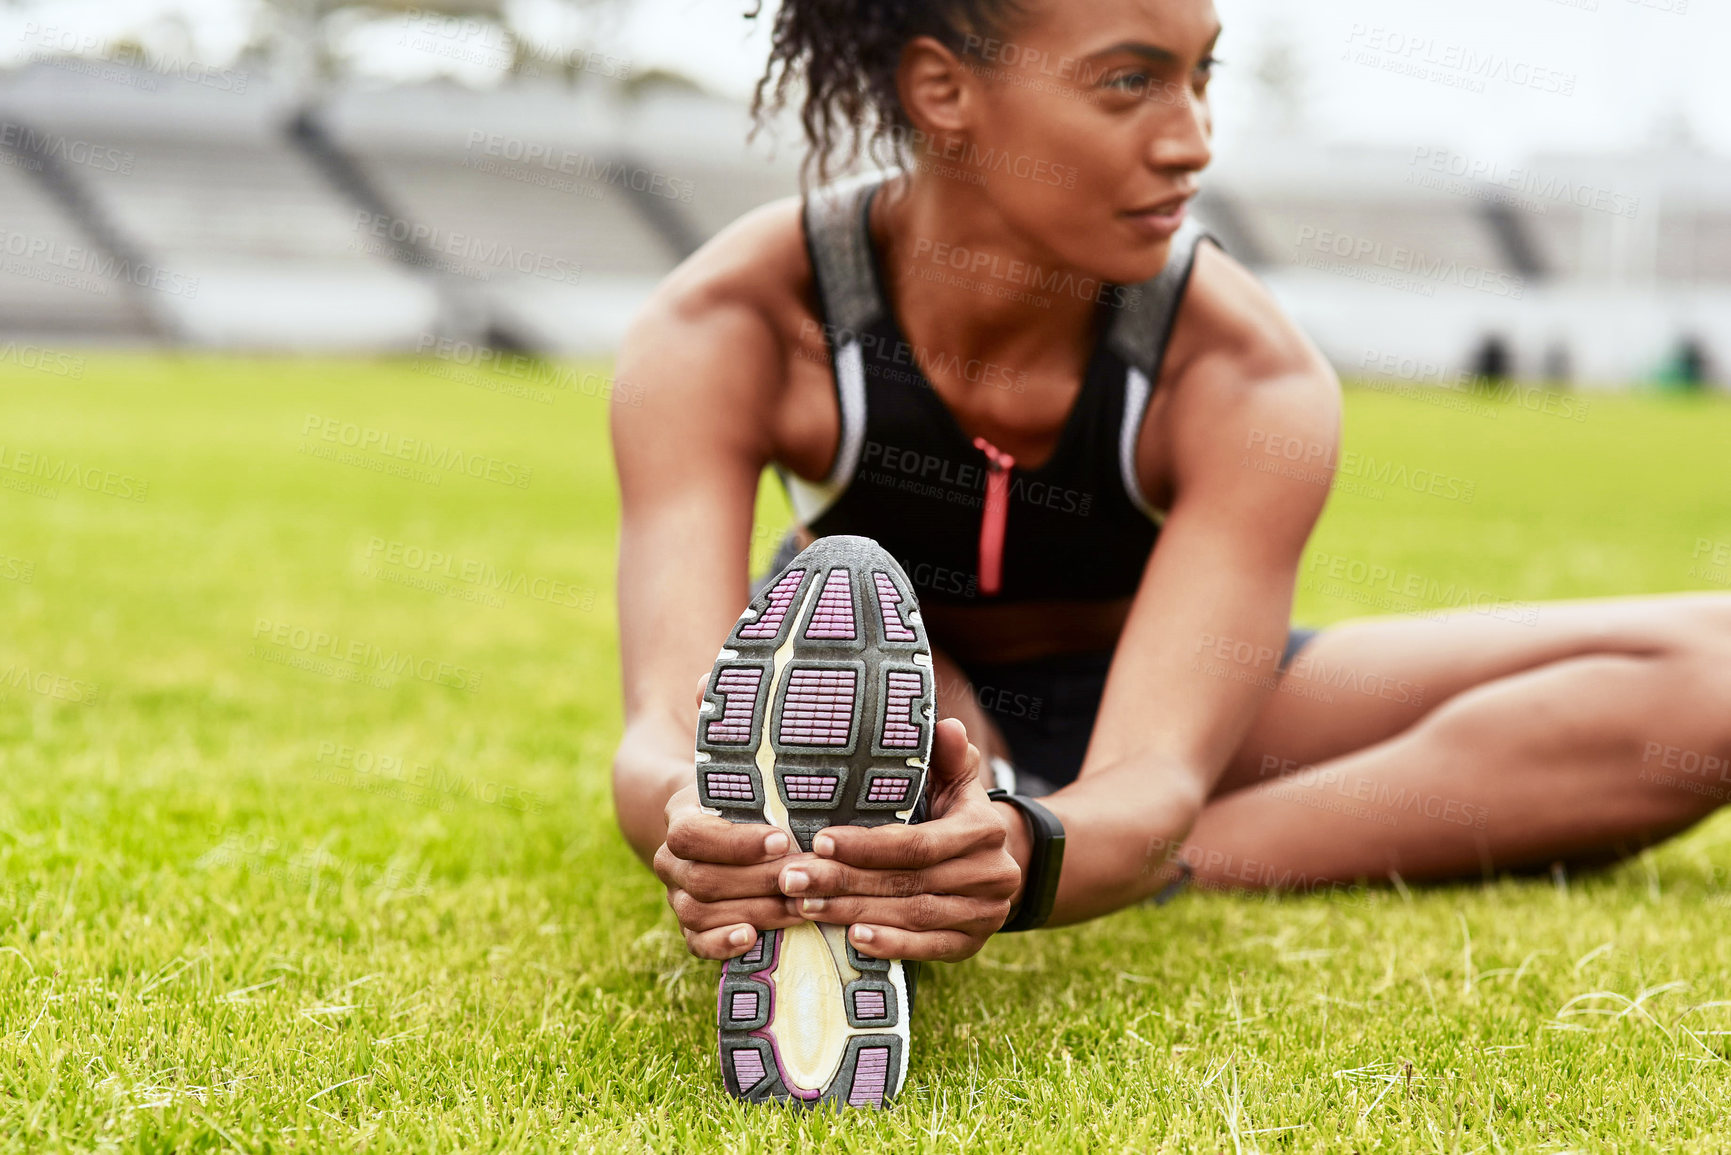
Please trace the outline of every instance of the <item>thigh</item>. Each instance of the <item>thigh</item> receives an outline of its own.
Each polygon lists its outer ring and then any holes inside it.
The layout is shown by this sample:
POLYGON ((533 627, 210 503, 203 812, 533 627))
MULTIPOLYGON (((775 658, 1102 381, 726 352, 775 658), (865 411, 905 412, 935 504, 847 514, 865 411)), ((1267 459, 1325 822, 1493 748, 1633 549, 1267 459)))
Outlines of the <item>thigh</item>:
POLYGON ((1327 760, 1343 757, 1402 733, 1441 704, 1479 685, 1570 659, 1598 655, 1647 655, 1689 643, 1705 630, 1731 631, 1731 597, 1721 594, 1684 594, 1653 597, 1599 599, 1501 607, 1496 613, 1460 612, 1437 618, 1373 618, 1350 621, 1326 628, 1301 651, 1265 704, 1216 788, 1216 797, 1327 760))

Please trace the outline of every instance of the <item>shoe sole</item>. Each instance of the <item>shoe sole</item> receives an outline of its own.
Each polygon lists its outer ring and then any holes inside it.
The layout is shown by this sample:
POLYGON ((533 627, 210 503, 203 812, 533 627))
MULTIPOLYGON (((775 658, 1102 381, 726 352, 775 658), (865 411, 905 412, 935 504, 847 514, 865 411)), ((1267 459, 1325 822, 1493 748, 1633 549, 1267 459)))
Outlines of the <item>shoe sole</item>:
MULTIPOLYGON (((935 682, 929 646, 911 583, 894 559, 871 539, 836 535, 816 541, 771 580, 738 620, 712 671, 698 722, 696 772, 702 805, 734 822, 778 825, 806 852, 818 830, 837 825, 875 826, 909 821, 924 789, 935 714, 935 682)), ((746 1101, 883 1107, 904 1084, 909 1050, 907 982, 902 962, 863 957, 846 941, 846 927, 814 923, 762 932, 750 952, 725 964, 718 1001, 719 1049, 727 1091, 746 1101)))

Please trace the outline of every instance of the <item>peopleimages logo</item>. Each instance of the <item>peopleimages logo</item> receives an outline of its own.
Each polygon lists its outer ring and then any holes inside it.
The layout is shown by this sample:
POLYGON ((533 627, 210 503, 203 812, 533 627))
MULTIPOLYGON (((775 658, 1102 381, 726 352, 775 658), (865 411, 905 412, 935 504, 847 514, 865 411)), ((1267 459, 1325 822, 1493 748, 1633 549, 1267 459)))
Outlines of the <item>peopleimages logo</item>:
POLYGON ((25 23, 22 39, 34 49, 33 58, 50 60, 59 55, 74 57, 99 57, 112 63, 177 79, 199 86, 240 95, 247 91, 250 75, 243 70, 215 67, 172 53, 148 52, 142 47, 127 40, 97 35, 81 29, 29 20, 25 23))
POLYGON ((828 364, 828 353, 817 351, 824 345, 839 349, 851 343, 859 344, 873 372, 879 375, 895 374, 895 370, 886 370, 882 363, 906 367, 908 371, 895 377, 913 385, 923 383, 930 389, 929 377, 959 377, 971 383, 1017 393, 1025 392, 1028 372, 1004 364, 976 359, 963 359, 954 353, 921 345, 913 345, 902 339, 891 340, 869 331, 861 332, 808 320, 801 322, 801 356, 805 357, 807 348, 812 350, 812 358, 828 364))
POLYGON ((372 535, 362 556, 371 568, 371 576, 391 580, 393 571, 398 571, 399 584, 418 584, 400 579, 410 574, 432 579, 430 592, 444 592, 445 581, 452 581, 473 589, 478 594, 512 594, 561 607, 590 611, 595 607, 596 592, 594 588, 508 567, 501 567, 486 559, 462 555, 372 535))
POLYGON ((85 370, 85 361, 83 357, 27 343, 9 341, 0 346, 0 364, 14 364, 21 368, 72 378, 82 378, 85 370))
POLYGON ((1520 275, 1441 257, 1433 257, 1420 250, 1400 245, 1391 246, 1375 238, 1304 225, 1299 228, 1296 240, 1298 249, 1312 249, 1319 257, 1300 254, 1300 263, 1312 268, 1349 273, 1350 265, 1332 267, 1321 259, 1330 257, 1355 264, 1365 264, 1412 279, 1413 283, 1426 288, 1439 283, 1517 300, 1524 296, 1525 282, 1520 275))
POLYGON ((304 419, 302 433, 309 441, 301 450, 322 457, 310 440, 314 438, 347 449, 416 464, 516 488, 526 488, 532 479, 533 469, 512 462, 355 423, 308 413, 304 419))
POLYGON ((100 698, 100 689, 96 684, 53 671, 33 669, 29 666, 14 663, 0 670, 0 690, 22 690, 77 705, 96 705, 100 698))
POLYGON ((1000 255, 922 237, 915 242, 914 259, 971 277, 986 277, 1005 284, 1053 295, 1062 295, 1123 308, 1133 307, 1140 300, 1140 290, 1133 286, 1118 285, 1091 277, 1078 277, 1068 270, 1052 270, 1018 259, 1006 259, 1000 255))
POLYGON ((910 154, 930 160, 958 165, 986 174, 1009 176, 1035 183, 1074 190, 1079 180, 1079 170, 1073 166, 1060 165, 1052 161, 994 148, 982 148, 976 143, 952 136, 943 138, 917 129, 896 129, 889 134, 892 143, 898 145, 910 154))
POLYGON ((0 443, 0 474, 17 474, 53 485, 64 485, 125 500, 143 501, 147 498, 149 489, 148 481, 100 467, 91 466, 69 459, 0 443))
POLYGON ((1247 433, 1245 466, 1287 478, 1348 491, 1355 483, 1364 495, 1379 500, 1384 496, 1377 486, 1407 490, 1413 493, 1469 503, 1476 497, 1476 482, 1437 471, 1347 450, 1342 452, 1335 443, 1314 441, 1254 428, 1247 433))
POLYGON ((269 651, 259 652, 259 646, 274 646, 285 652, 311 659, 325 659, 346 664, 358 672, 407 677, 432 684, 474 692, 481 687, 482 673, 462 665, 376 645, 372 643, 331 632, 258 617, 253 630, 255 656, 271 659, 269 651))
MULTIPOLYGON (((589 154, 556 148, 546 144, 479 130, 470 130, 466 146, 467 153, 543 168, 550 172, 603 185, 612 185, 654 197, 688 203, 694 199, 693 182, 617 159, 601 160, 589 154)), ((471 154, 463 160, 464 167, 477 167, 471 154)))
POLYGON ((1553 95, 1573 96, 1578 76, 1501 53, 1379 26, 1354 23, 1348 37, 1347 61, 1479 93, 1485 92, 1487 82, 1497 82, 1553 95))
POLYGON ((12 151, 13 159, 33 171, 40 171, 42 160, 52 160, 66 164, 89 167, 98 171, 130 175, 134 169, 135 158, 133 153, 53 133, 44 133, 25 125, 9 121, 0 121, 0 145, 12 151))
POLYGON ((409 248, 416 253, 415 262, 456 274, 490 281, 492 272, 512 272, 560 283, 575 284, 582 278, 582 264, 562 257, 468 234, 443 229, 362 209, 356 212, 355 227, 361 240, 369 239, 409 248))
POLYGON ((0 229, 0 254, 53 267, 75 274, 88 274, 105 280, 192 299, 198 296, 200 280, 145 262, 134 262, 81 245, 65 245, 56 239, 0 229))
POLYGON ((1638 215, 1641 198, 1564 176, 1543 173, 1526 166, 1509 166, 1491 158, 1471 157, 1446 149, 1420 145, 1414 149, 1406 181, 1455 192, 1448 184, 1434 182, 1426 184, 1425 177, 1448 178, 1509 193, 1507 202, 1542 215, 1550 204, 1561 204, 1632 219, 1638 215))
MULTIPOLYGON (((898 482, 901 489, 969 504, 977 504, 987 485, 988 471, 984 465, 957 461, 868 439, 864 444, 861 461, 863 467, 873 467, 882 473, 876 478, 867 473, 867 480, 883 484, 887 480, 898 482)), ((1091 513, 1092 494, 1031 480, 1019 472, 1012 472, 1009 497, 1012 502, 1024 502, 1059 512, 1085 517, 1091 513)))

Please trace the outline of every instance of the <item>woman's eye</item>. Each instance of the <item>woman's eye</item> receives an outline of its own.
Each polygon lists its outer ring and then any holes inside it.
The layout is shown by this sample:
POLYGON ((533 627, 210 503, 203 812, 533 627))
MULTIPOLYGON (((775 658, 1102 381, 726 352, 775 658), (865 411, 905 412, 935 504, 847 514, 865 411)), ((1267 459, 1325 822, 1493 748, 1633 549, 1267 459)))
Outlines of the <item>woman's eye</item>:
POLYGON ((1138 92, 1145 91, 1153 81, 1145 71, 1129 71, 1111 75, 1105 82, 1105 87, 1124 92, 1138 92))

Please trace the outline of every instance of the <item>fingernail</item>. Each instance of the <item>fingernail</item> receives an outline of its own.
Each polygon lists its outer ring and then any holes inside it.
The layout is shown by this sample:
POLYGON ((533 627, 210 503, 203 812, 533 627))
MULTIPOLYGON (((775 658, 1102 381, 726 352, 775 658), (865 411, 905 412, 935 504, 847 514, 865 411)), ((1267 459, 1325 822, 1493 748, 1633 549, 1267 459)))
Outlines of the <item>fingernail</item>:
POLYGON ((809 877, 805 872, 795 869, 789 869, 782 874, 781 885, 783 893, 790 895, 797 894, 806 889, 809 884, 809 877))
POLYGON ((827 899, 819 897, 802 899, 800 913, 807 915, 821 913, 827 906, 827 899))
POLYGON ((769 834, 765 839, 764 845, 766 853, 772 856, 779 856, 785 853, 789 847, 789 837, 783 832, 778 830, 769 834))
POLYGON ((834 838, 826 834, 818 834, 813 841, 813 848, 815 853, 823 857, 833 857, 835 850, 834 838))
POLYGON ((729 936, 730 945, 736 947, 745 947, 751 939, 751 930, 743 926, 734 929, 729 936))
POLYGON ((855 941, 859 943, 868 943, 872 942, 875 936, 875 932, 869 927, 861 925, 857 925, 852 928, 855 941))

